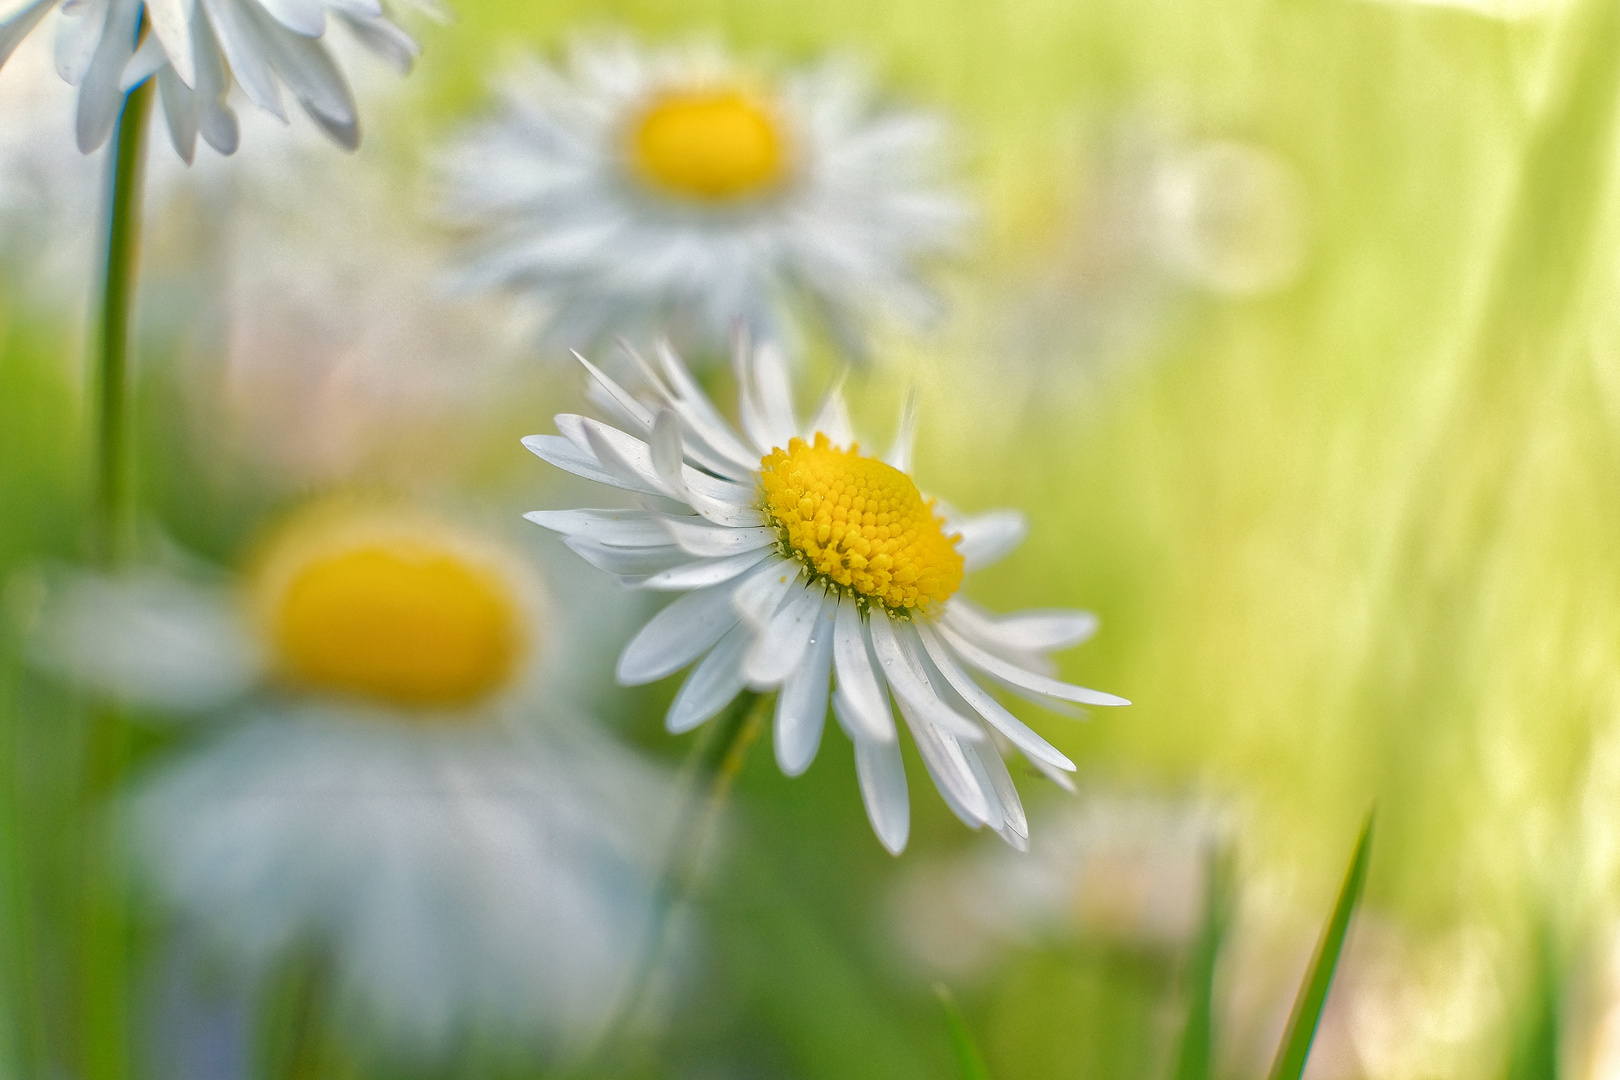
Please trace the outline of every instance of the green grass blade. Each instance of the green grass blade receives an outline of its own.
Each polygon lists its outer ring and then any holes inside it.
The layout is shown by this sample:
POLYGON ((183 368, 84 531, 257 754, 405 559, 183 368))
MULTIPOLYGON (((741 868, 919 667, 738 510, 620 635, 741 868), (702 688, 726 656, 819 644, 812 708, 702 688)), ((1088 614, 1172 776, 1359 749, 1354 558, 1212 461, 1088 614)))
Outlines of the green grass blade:
POLYGON ((1353 913, 1363 889, 1368 866, 1373 814, 1369 813, 1361 832, 1344 882, 1333 911, 1302 985, 1270 1075, 1270 1080, 1299 1080, 1303 1072, 1353 913))
POLYGON ((970 1032, 948 988, 941 984, 936 984, 934 989, 941 1005, 954 1054, 962 1080, 990 1080, 990 1074, 977 1049, 970 1032))
POLYGON ((1558 1080, 1560 1051, 1560 1023, 1563 1013, 1562 984, 1551 930, 1545 925, 1539 928, 1535 945, 1534 964, 1528 998, 1519 1006, 1505 1080, 1558 1080))
POLYGON ((1221 943, 1225 934, 1230 908, 1230 868, 1227 852, 1215 847, 1208 853, 1205 899, 1199 932, 1189 959, 1186 984, 1188 1009, 1174 1076, 1175 1080, 1208 1080, 1212 1072, 1212 1006, 1216 964, 1221 943))

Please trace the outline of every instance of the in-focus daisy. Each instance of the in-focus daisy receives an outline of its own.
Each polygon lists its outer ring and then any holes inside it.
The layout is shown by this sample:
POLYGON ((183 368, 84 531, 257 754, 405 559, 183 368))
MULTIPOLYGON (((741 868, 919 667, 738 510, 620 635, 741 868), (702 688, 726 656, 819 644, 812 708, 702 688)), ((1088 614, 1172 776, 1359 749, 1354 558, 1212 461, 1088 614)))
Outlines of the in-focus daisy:
POLYGON ((135 856, 144 877, 210 941, 251 971, 264 972, 290 947, 316 947, 328 967, 341 1008, 363 1034, 413 1056, 447 1051, 468 1035, 566 1042, 590 1035, 622 991, 650 906, 643 823, 661 802, 662 778, 569 712, 567 678, 586 661, 569 637, 547 630, 576 620, 553 611, 531 576, 503 549, 420 514, 348 508, 296 518, 269 541, 245 583, 207 587, 171 576, 71 579, 47 604, 35 638, 41 660, 136 701, 215 721, 199 743, 137 780, 126 804, 135 856))
POLYGON ((511 286, 532 293, 547 311, 549 338, 567 347, 583 347, 614 331, 635 336, 658 331, 722 355, 735 319, 776 340, 793 340, 791 309, 814 312, 846 348, 859 355, 866 317, 882 308, 915 322, 934 315, 938 299, 917 279, 918 262, 956 246, 966 206, 939 181, 942 124, 931 115, 876 107, 866 83, 847 65, 831 63, 771 81, 712 51, 642 53, 627 42, 574 47, 566 72, 533 63, 505 83, 503 113, 472 129, 448 157, 449 215, 482 232, 467 278, 472 287, 511 286))
POLYGON ((966 573, 1008 554, 1025 533, 1022 515, 1005 511, 963 518, 923 495, 909 475, 915 416, 908 405, 892 450, 882 458, 861 454, 837 388, 808 425, 796 416, 785 365, 776 348, 739 345, 735 356, 742 429, 727 424, 671 348, 659 346, 656 366, 635 358, 656 402, 646 406, 587 360, 595 398, 622 428, 570 413, 555 418, 562 435, 529 437, 524 443, 538 456, 572 473, 643 496, 646 510, 534 511, 529 519, 564 535, 570 548, 630 586, 685 593, 654 617, 625 648, 616 672, 624 684, 650 683, 698 661, 669 708, 665 726, 678 734, 718 714, 742 689, 776 690, 775 751, 783 772, 795 776, 809 766, 819 745, 829 702, 852 743, 868 817, 883 845, 898 854, 909 832, 909 806, 891 696, 945 802, 969 826, 989 825, 1016 847, 1027 842, 1025 812, 997 748, 1003 739, 1059 783, 1075 765, 986 692, 982 677, 1038 700, 1124 706, 1124 699, 1053 679, 1047 654, 1090 638, 1097 622, 1089 612, 1051 610, 995 617, 956 595, 966 573))
MULTIPOLYGON (((223 155, 235 152, 240 129, 227 99, 234 85, 263 110, 286 122, 283 87, 330 138, 349 150, 358 145, 360 135, 354 97, 325 40, 332 23, 343 24, 360 43, 402 71, 409 71, 420 48, 393 19, 385 0, 27 0, 0 23, 0 67, 19 43, 54 10, 61 9, 56 45, 57 68, 63 79, 79 88, 76 134, 79 147, 86 154, 100 147, 111 134, 126 92, 149 78, 155 78, 174 147, 190 162, 198 135, 223 155)), ((435 9, 435 0, 412 0, 435 9)))

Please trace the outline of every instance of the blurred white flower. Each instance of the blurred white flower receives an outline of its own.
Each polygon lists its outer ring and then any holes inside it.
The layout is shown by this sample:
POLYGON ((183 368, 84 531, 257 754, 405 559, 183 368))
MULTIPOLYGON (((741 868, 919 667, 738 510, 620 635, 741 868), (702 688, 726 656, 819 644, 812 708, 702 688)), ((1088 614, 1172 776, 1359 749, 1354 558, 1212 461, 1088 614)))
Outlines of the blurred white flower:
POLYGON ((503 113, 471 129, 447 157, 447 213, 481 235, 465 279, 471 288, 513 287, 531 293, 549 315, 548 338, 565 347, 588 347, 614 331, 640 337, 661 331, 709 352, 722 351, 736 319, 780 341, 794 341, 795 315, 808 307, 852 355, 863 355, 866 317, 884 309, 917 324, 936 315, 939 300, 917 278, 917 262, 957 246, 968 208, 939 181, 943 124, 931 114, 876 108, 866 82, 848 65, 831 63, 771 81, 712 51, 642 52, 627 42, 573 48, 567 73, 533 63, 505 82, 503 113))
POLYGON ((650 912, 649 827, 662 803, 663 778, 571 712, 567 703, 569 671, 590 667, 566 629, 576 619, 550 604, 532 577, 504 551, 421 513, 343 504, 306 511, 267 540, 245 583, 205 585, 183 577, 81 578, 47 595, 33 641, 39 662, 149 706, 213 717, 215 731, 136 781, 126 803, 135 858, 154 888, 226 953, 263 973, 293 946, 318 949, 346 1014, 359 1020, 363 1033, 412 1056, 445 1051, 472 1034, 565 1043, 591 1033, 621 992, 650 912))
POLYGON ((563 535, 573 551, 632 586, 685 594, 658 613, 624 649, 617 668, 622 684, 652 683, 696 662, 665 717, 669 732, 687 732, 721 712, 743 689, 776 690, 775 733, 777 762, 788 776, 804 772, 819 747, 829 703, 854 745, 860 787, 874 831, 891 853, 903 851, 910 828, 907 786, 890 698, 891 691, 933 781, 952 810, 970 827, 988 825, 1016 848, 1027 844, 1028 830, 1019 796, 1000 754, 1003 738, 1059 783, 1075 765, 978 684, 983 676, 1040 701, 1124 706, 1123 698, 1054 680, 1049 653, 1089 640, 1098 622, 1089 612, 1050 610, 995 617, 955 596, 965 573, 1012 552, 1026 532, 1022 515, 1005 510, 971 517, 937 509, 910 477, 915 414, 908 402, 893 448, 882 458, 861 455, 838 387, 808 425, 796 415, 786 368, 775 348, 739 344, 734 358, 742 431, 727 423, 673 350, 660 344, 657 368, 632 355, 655 401, 649 409, 587 360, 594 400, 629 432, 576 414, 555 417, 561 435, 528 437, 524 444, 544 460, 579 476, 640 495, 649 509, 536 511, 528 519, 563 535))
POLYGON ((1304 266, 1308 229, 1305 188, 1295 169, 1274 153, 1252 145, 1227 141, 1209 141, 1172 149, 1156 164, 1150 193, 1152 236, 1156 253, 1168 270, 1191 284, 1225 296, 1254 296, 1273 292, 1292 284, 1304 266))
POLYGON ((1230 827, 1223 814, 1192 800, 1097 794, 1044 819, 1026 856, 994 848, 918 868, 902 881, 894 894, 892 931, 910 959, 929 975, 968 979, 1014 948, 1031 948, 1081 937, 1173 948, 1183 947, 1196 931, 1204 901, 1211 859, 1227 841, 1230 827))
MULTIPOLYGON (((360 43, 405 73, 420 50, 414 40, 394 22, 385 0, 22 0, 9 0, 9 15, 0 22, 0 67, 19 43, 53 11, 60 10, 56 42, 56 68, 63 79, 79 89, 75 126, 78 147, 87 154, 103 145, 111 133, 127 91, 155 77, 174 148, 190 162, 198 135, 223 155, 235 152, 239 139, 238 121, 227 99, 234 85, 262 110, 286 122, 282 88, 286 88, 316 125, 341 146, 352 150, 359 142, 358 118, 352 93, 324 38, 332 23, 342 24, 360 43)), ((414 0, 436 11, 434 0, 414 0)))

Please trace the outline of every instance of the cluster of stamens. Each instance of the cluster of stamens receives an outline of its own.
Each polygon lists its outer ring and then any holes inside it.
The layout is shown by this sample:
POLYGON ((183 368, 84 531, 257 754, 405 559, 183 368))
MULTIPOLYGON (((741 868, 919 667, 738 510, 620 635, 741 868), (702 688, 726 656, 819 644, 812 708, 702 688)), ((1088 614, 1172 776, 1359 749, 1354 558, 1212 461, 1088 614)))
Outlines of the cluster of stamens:
POLYGON ((832 445, 826 434, 816 433, 813 445, 797 438, 763 458, 760 471, 765 513, 780 536, 781 553, 806 565, 813 579, 853 597, 864 606, 879 605, 893 615, 908 617, 944 603, 961 585, 964 559, 956 549, 959 534, 945 535, 945 521, 935 513, 933 500, 925 500, 910 477, 880 460, 861 456, 857 445, 844 449, 832 445))

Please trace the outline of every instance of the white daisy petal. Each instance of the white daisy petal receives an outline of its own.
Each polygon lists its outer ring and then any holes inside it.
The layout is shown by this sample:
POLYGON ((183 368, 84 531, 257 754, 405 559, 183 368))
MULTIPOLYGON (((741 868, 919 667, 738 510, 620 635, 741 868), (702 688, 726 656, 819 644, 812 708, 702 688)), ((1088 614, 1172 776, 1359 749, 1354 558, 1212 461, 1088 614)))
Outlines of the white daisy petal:
POLYGON ((572 355, 587 370, 595 385, 607 393, 617 408, 633 419, 642 433, 650 432, 654 418, 652 412, 632 395, 583 356, 577 351, 573 351, 572 355))
POLYGON ((880 842, 892 854, 898 856, 905 848, 909 832, 909 802, 903 762, 897 741, 856 739, 854 744, 857 776, 868 818, 880 842))
POLYGON ((621 547, 657 547, 672 543, 672 537, 665 524, 669 519, 668 515, 643 510, 581 509, 561 511, 534 511, 524 514, 525 519, 564 536, 581 535, 601 545, 621 547))
POLYGON ((918 716, 909 703, 902 699, 900 709, 931 778, 954 812, 971 827, 987 824, 991 818, 990 806, 974 772, 963 753, 963 749, 953 736, 918 716))
POLYGON ((324 34, 326 27, 325 12, 319 0, 256 0, 276 21, 298 34, 311 38, 319 38, 324 34))
POLYGON ((739 553, 773 545, 778 542, 777 530, 769 527, 739 528, 726 528, 696 521, 682 521, 666 516, 661 523, 667 539, 672 539, 687 554, 702 556, 720 556, 739 553))
POLYGON ((88 154, 102 146, 111 134, 124 101, 124 95, 119 85, 122 73, 134 52, 135 20, 138 8, 121 3, 108 8, 105 25, 79 90, 76 119, 76 137, 80 151, 88 154))
POLYGON ((236 116, 226 101, 231 85, 224 56, 207 18, 198 17, 193 28, 194 57, 196 78, 195 87, 199 132, 208 144, 221 154, 228 155, 235 153, 239 143, 239 127, 236 116))
POLYGON ((1043 739, 974 682, 961 668, 928 626, 919 624, 915 630, 926 651, 928 658, 959 696, 1027 756, 1047 763, 1056 768, 1074 771, 1076 767, 1073 762, 1043 739))
MULTIPOLYGON (((321 43, 296 33, 285 33, 256 12, 260 36, 267 47, 267 54, 276 72, 312 117, 346 129, 354 127, 357 115, 352 93, 333 59, 321 43)), ((346 149, 354 149, 358 142, 343 142, 346 149)))
POLYGON ((253 24, 251 16, 241 5, 252 0, 197 0, 206 12, 234 78, 249 98, 261 109, 285 123, 287 118, 274 77, 271 71, 260 36, 253 24))
POLYGON ((906 396, 894 442, 884 459, 890 466, 902 472, 910 473, 912 468, 912 459, 916 428, 918 401, 917 391, 913 389, 906 396))
POLYGON ((1012 552, 1024 540, 1028 530, 1026 517, 1017 511, 1001 510, 972 517, 951 520, 950 527, 962 535, 956 546, 964 561, 964 570, 971 571, 990 565, 1012 552))
POLYGON ((619 547, 600 544, 585 536, 570 536, 563 539, 565 544, 592 565, 609 573, 626 577, 641 578, 658 574, 687 564, 688 556, 674 545, 651 547, 619 547))
POLYGON ((840 374, 828 393, 811 426, 806 433, 807 442, 818 432, 825 434, 834 446, 848 447, 857 441, 842 388, 847 376, 840 374))
MULTIPOLYGON (((77 86, 81 84, 95 55, 109 8, 109 0, 82 0, 70 10, 64 5, 63 17, 58 23, 55 41, 55 61, 58 75, 70 85, 77 86)), ((5 24, 0 30, 0 64, 49 9, 54 0, 40 0, 5 24)))
POLYGON ((824 602, 822 590, 811 585, 792 596, 776 611, 752 645, 744 660, 744 677, 753 689, 764 690, 781 685, 803 661, 824 602))
POLYGON ((687 502, 702 515, 719 524, 751 527, 764 524, 764 519, 755 506, 755 494, 751 488, 707 476, 689 467, 680 466, 680 488, 676 488, 659 473, 647 443, 608 425, 583 417, 564 414, 555 418, 559 431, 593 455, 604 471, 618 478, 618 486, 687 502))
POLYGON ((972 740, 984 739, 984 733, 973 721, 958 715, 939 698, 927 681, 926 674, 913 657, 908 656, 896 634, 892 618, 875 613, 868 620, 870 638, 886 681, 902 703, 908 705, 923 719, 954 735, 972 740))
POLYGON ((716 715, 745 688, 740 666, 743 654, 752 638, 752 632, 740 624, 728 632, 692 671, 677 694, 666 716, 666 730, 675 735, 691 730, 716 715))
POLYGON ((1035 693, 1065 701, 1098 706, 1128 706, 1129 701, 1118 696, 1066 683, 1027 671, 980 648, 952 629, 947 611, 946 619, 937 626, 939 635, 955 654, 974 667, 999 680, 1035 693))
POLYGON ((971 624, 975 641, 998 653, 1023 654, 1042 654, 1066 649, 1088 641, 1095 635, 1099 625, 1098 617, 1091 612, 1059 609, 1025 611, 1003 616, 989 616, 967 604, 960 604, 956 614, 959 625, 971 624))
POLYGON ((896 734, 887 691, 871 658, 862 616, 856 602, 845 596, 840 599, 835 619, 834 638, 834 656, 839 692, 849 708, 849 718, 866 738, 879 741, 894 741, 896 734))
POLYGON ((673 393, 668 403, 681 414, 685 422, 717 451, 745 470, 757 468, 761 455, 745 445, 715 409, 690 371, 665 339, 660 339, 655 347, 662 373, 669 382, 673 393))
POLYGON ((763 430, 769 435, 771 447, 785 447, 797 430, 790 384, 786 365, 779 346, 775 342, 767 341, 752 351, 751 381, 757 396, 763 430))
POLYGON ((592 452, 580 449, 564 436, 533 435, 525 437, 521 443, 534 454, 551 464, 581 477, 611 486, 643 494, 662 496, 666 495, 661 489, 639 480, 627 480, 605 468, 592 452))
POLYGON ((146 576, 122 579, 81 574, 49 590, 30 649, 36 663, 125 700, 145 706, 189 712, 212 709, 243 694, 260 674, 263 660, 229 596, 164 577, 146 576))
POLYGON ((799 580, 802 570, 798 563, 778 557, 768 562, 773 572, 757 574, 740 587, 733 598, 733 608, 757 632, 762 632, 799 580))
POLYGON ((775 748, 778 764, 786 776, 796 776, 805 771, 816 756, 828 711, 833 653, 834 622, 837 605, 833 596, 819 597, 816 620, 801 662, 793 668, 779 691, 775 719, 775 748))
POLYGON ((196 140, 199 130, 197 93, 186 86, 170 65, 157 73, 159 92, 172 142, 177 152, 186 163, 190 164, 194 157, 196 140))
POLYGON ((371 51, 380 57, 402 75, 410 73, 422 49, 413 37, 387 19, 378 17, 367 18, 354 16, 348 12, 338 11, 338 16, 354 35, 371 51))
POLYGON ((1020 797, 1005 763, 991 743, 975 745, 964 745, 963 749, 983 788, 995 795, 1000 821, 991 825, 1005 841, 1019 851, 1027 851, 1029 835, 1027 818, 1020 797))
POLYGON ((145 0, 146 11, 155 37, 160 43, 177 77, 189 88, 195 85, 194 51, 191 28, 196 0, 145 0))
POLYGON ((639 685, 663 678, 686 666, 706 651, 740 621, 732 602, 734 592, 751 578, 743 578, 696 590, 678 598, 655 615, 625 647, 617 666, 616 677, 622 685, 639 685))
POLYGON ((163 68, 168 66, 168 58, 162 45, 155 36, 148 36, 135 51, 121 73, 118 86, 121 92, 125 93, 144 82, 163 68))
POLYGON ((753 567, 772 554, 768 548, 729 556, 680 565, 653 575, 640 583, 641 587, 659 591, 681 591, 700 588, 726 581, 753 567))

